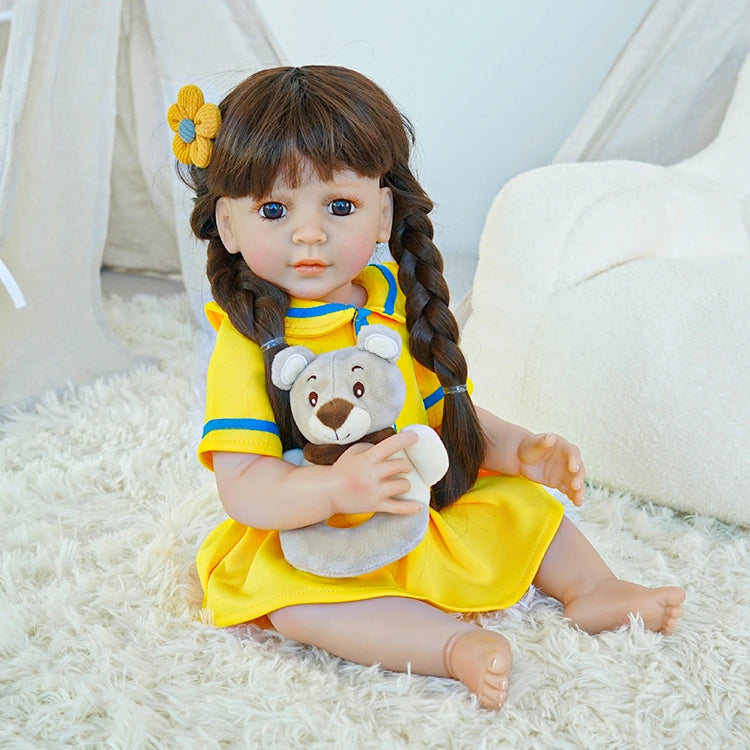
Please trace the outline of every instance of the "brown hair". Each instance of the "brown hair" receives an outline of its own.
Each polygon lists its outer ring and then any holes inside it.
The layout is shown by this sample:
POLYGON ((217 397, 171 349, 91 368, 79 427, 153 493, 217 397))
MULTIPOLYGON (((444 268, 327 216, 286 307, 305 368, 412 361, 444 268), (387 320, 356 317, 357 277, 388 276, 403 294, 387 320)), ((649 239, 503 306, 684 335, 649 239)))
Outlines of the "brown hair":
MULTIPOLYGON (((410 149, 414 142, 413 127, 376 84, 353 70, 332 66, 308 66, 300 68, 285 67, 263 70, 244 80, 220 104, 222 123, 208 168, 182 167, 183 180, 197 192, 190 225, 197 236, 208 241, 207 273, 215 300, 225 310, 236 329, 259 345, 284 335, 284 320, 290 302, 286 293, 254 274, 240 255, 226 252, 215 224, 215 209, 218 198, 266 197, 279 177, 293 188, 301 183, 303 160, 313 166, 322 180, 330 180, 336 171, 349 169, 364 177, 379 177, 382 185, 391 188, 394 204, 393 228, 388 247, 399 266, 398 281, 405 294, 410 350, 415 359, 436 373, 443 387, 462 384, 467 380, 466 362, 458 346, 459 328, 449 308, 449 294, 440 253, 433 242, 433 227, 428 215, 434 206, 409 169, 410 149)), ((449 473, 433 489, 431 506, 439 510, 447 507, 474 485, 484 454, 484 441, 473 404, 467 393, 446 395, 441 435, 450 456, 449 473)), ((291 417, 288 394, 270 383, 270 363, 278 347, 265 352, 268 390, 284 449, 301 444, 291 417)))

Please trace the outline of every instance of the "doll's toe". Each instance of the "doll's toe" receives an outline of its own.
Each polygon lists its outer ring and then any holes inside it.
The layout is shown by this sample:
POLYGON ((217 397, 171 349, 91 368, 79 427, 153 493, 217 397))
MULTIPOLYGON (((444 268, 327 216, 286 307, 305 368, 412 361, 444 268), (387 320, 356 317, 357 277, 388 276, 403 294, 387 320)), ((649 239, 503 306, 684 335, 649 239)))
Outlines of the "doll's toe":
POLYGON ((488 669, 485 678, 483 686, 479 690, 478 695, 480 702, 484 707, 494 709, 501 708, 507 699, 507 694, 508 682, 507 677, 502 674, 493 672, 488 669))
POLYGON ((510 645, 505 637, 492 631, 477 628, 473 630, 455 634, 449 641, 446 647, 446 664, 450 674, 461 681, 478 697, 480 704, 485 708, 497 710, 501 708, 507 698, 508 681, 511 665, 510 645))

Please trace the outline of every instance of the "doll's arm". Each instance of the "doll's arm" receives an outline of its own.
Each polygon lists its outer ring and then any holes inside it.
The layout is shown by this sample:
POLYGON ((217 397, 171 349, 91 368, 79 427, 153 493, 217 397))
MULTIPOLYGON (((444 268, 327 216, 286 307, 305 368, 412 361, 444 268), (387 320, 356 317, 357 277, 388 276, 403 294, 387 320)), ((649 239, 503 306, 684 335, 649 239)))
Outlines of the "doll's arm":
POLYGON ((396 434, 376 445, 357 444, 348 449, 332 466, 295 466, 278 458, 253 454, 213 452, 213 461, 219 495, 226 512, 240 523, 260 529, 285 529, 298 528, 322 521, 337 513, 383 512, 404 514, 419 512, 421 503, 393 499, 409 489, 409 481, 396 475, 408 473, 412 467, 407 459, 390 459, 393 453, 405 449, 417 441, 414 432, 396 434))
POLYGON ((477 407, 478 418, 485 434, 486 452, 484 465, 487 469, 511 476, 521 475, 531 480, 559 490, 568 496, 574 504, 579 505, 583 502, 585 471, 579 449, 560 436, 549 433, 535 435, 526 429, 502 420, 486 410, 477 407))
POLYGON ((505 421, 484 409, 476 407, 477 415, 485 437, 485 452, 484 468, 509 476, 516 476, 520 474, 520 462, 518 456, 518 450, 523 440, 531 436, 531 432, 524 428, 505 421))

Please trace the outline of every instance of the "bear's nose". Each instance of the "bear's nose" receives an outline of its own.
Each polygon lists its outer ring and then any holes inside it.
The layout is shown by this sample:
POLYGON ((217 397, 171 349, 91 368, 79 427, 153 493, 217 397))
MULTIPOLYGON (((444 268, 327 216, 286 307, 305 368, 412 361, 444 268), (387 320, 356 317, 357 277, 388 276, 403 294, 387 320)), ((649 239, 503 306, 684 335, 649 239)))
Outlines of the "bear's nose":
POLYGON ((352 404, 346 400, 341 398, 335 398, 321 406, 317 413, 317 417, 323 424, 331 429, 336 430, 343 425, 352 409, 352 404))

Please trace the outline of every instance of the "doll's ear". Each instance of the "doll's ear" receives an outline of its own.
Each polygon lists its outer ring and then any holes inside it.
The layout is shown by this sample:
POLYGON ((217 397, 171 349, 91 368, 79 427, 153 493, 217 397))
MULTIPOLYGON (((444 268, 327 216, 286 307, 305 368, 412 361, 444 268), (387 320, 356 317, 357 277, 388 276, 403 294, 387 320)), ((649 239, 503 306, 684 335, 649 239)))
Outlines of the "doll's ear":
POLYGON ((299 376, 309 363, 315 359, 315 354, 304 346, 293 346, 282 350, 275 356, 272 362, 271 379, 274 385, 282 390, 290 390, 299 376))
POLYGON ((222 197, 217 200, 215 211, 215 221, 222 243, 229 254, 235 254, 240 252, 240 247, 234 231, 230 199, 225 197, 222 197))
POLYGON ((402 342, 398 333, 383 325, 374 324, 361 327, 357 340, 357 347, 376 355, 393 363, 397 361, 400 355, 402 347, 402 342))
POLYGON ((391 189, 387 187, 380 188, 381 208, 381 213, 377 236, 377 241, 387 243, 390 239, 392 233, 393 217, 393 198, 391 189))

